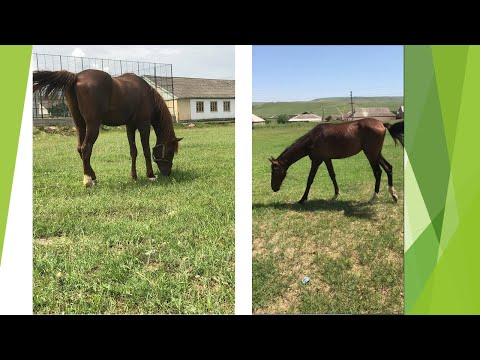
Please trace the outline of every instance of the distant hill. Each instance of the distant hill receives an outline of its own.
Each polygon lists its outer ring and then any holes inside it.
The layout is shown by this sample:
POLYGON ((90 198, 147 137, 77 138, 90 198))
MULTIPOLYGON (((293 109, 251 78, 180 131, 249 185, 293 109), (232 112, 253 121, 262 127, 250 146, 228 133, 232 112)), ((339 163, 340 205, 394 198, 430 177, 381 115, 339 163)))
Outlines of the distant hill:
MULTIPOLYGON (((331 115, 333 116, 340 115, 339 111, 334 107, 336 106, 343 113, 348 112, 351 108, 349 97, 333 97, 331 98, 322 98, 309 101, 287 102, 254 102, 252 105, 252 112, 256 115, 262 117, 268 117, 281 114, 298 114, 307 111, 312 112, 319 115, 323 115, 323 109, 325 109, 325 116, 331 115)), ((398 110, 399 106, 403 105, 403 97, 353 97, 354 108, 361 107, 387 107, 394 112, 398 110)))

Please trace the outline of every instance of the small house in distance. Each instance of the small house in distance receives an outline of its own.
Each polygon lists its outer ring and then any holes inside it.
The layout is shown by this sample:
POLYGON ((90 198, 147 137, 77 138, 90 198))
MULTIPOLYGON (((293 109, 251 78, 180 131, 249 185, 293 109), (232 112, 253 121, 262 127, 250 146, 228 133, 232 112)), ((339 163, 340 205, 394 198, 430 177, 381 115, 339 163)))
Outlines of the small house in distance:
POLYGON ((252 126, 257 126, 266 124, 264 119, 260 117, 255 115, 256 114, 252 114, 252 126))
POLYGON ((310 112, 304 112, 304 113, 297 115, 289 119, 288 122, 320 122, 322 121, 322 117, 317 115, 310 112))
MULTIPOLYGON (((368 108, 358 108, 354 110, 353 120, 358 120, 364 118, 374 118, 381 121, 385 121, 396 120, 396 115, 390 111, 389 107, 370 107, 368 108)), ((353 118, 349 118, 350 121, 353 118)))

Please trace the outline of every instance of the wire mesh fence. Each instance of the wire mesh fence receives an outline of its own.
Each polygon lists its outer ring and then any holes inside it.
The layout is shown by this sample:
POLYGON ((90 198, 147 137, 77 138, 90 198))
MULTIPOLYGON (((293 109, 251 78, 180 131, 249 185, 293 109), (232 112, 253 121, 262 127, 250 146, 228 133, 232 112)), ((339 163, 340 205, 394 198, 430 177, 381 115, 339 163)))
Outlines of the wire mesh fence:
MULTIPOLYGON (((175 107, 172 68, 172 64, 107 59, 44 54, 32 53, 33 70, 48 70, 52 71, 65 70, 76 73, 88 69, 95 69, 102 70, 108 73, 112 76, 117 76, 127 73, 133 73, 143 78, 153 87, 159 92, 164 99, 175 122, 175 107)), ((68 119, 72 116, 69 111, 63 94, 58 97, 46 99, 42 92, 36 92, 33 97, 33 116, 34 120, 62 118, 68 119)))

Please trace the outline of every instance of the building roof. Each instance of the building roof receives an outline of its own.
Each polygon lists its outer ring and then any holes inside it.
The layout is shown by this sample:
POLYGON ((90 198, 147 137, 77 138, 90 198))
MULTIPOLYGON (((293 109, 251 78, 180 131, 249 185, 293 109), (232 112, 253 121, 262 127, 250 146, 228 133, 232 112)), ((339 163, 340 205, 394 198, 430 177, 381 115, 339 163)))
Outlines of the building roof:
POLYGON ((265 120, 263 118, 259 117, 254 114, 252 114, 252 122, 254 123, 265 122, 265 120))
MULTIPOLYGON (((235 98, 235 80, 209 79, 181 77, 173 77, 173 91, 175 98, 179 99, 186 98, 235 98)), ((155 77, 151 76, 144 76, 151 81, 155 82, 155 77)), ((157 81, 157 84, 163 82, 157 81)))
POLYGON ((310 112, 304 112, 304 113, 297 115, 293 117, 288 120, 289 122, 293 122, 297 121, 300 122, 320 122, 322 121, 322 117, 317 115, 310 112))
POLYGON ((356 108, 354 113, 354 117, 356 118, 373 117, 393 117, 395 116, 390 110, 388 107, 371 107, 367 108, 356 108))

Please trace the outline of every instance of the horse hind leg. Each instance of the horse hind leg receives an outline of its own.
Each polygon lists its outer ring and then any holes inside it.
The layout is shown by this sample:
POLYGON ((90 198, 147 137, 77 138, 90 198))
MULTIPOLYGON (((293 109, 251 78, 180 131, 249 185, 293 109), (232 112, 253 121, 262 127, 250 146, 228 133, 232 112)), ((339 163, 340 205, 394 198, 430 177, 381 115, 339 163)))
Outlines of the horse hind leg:
POLYGON ((82 159, 82 145, 85 140, 85 136, 87 131, 87 127, 85 123, 85 121, 79 111, 77 109, 76 113, 75 110, 72 115, 73 117, 73 121, 77 130, 77 151, 79 156, 80 154, 80 159, 82 159))
POLYGON ((147 172, 146 174, 148 179, 152 181, 156 181, 156 178, 153 171, 151 157, 151 153, 149 144, 150 128, 149 126, 140 130, 139 128, 143 151, 146 163, 146 168, 147 172))
POLYGON ((393 186, 393 167, 381 154, 380 156, 380 166, 383 168, 387 175, 388 179, 388 190, 392 198, 395 203, 398 201, 398 196, 396 191, 393 186))
POLYGON ((127 126, 127 135, 129 143, 130 148, 131 162, 132 160, 131 169, 131 175, 134 181, 138 179, 136 168, 136 160, 138 152, 137 149, 135 142, 135 133, 136 129, 133 127, 127 126))
POLYGON ((95 143, 98 137, 99 131, 99 125, 97 126, 93 126, 87 127, 84 141, 81 147, 81 153, 83 162, 84 172, 84 178, 83 183, 85 187, 93 187, 96 183, 96 174, 91 166, 90 161, 94 143, 95 143))

